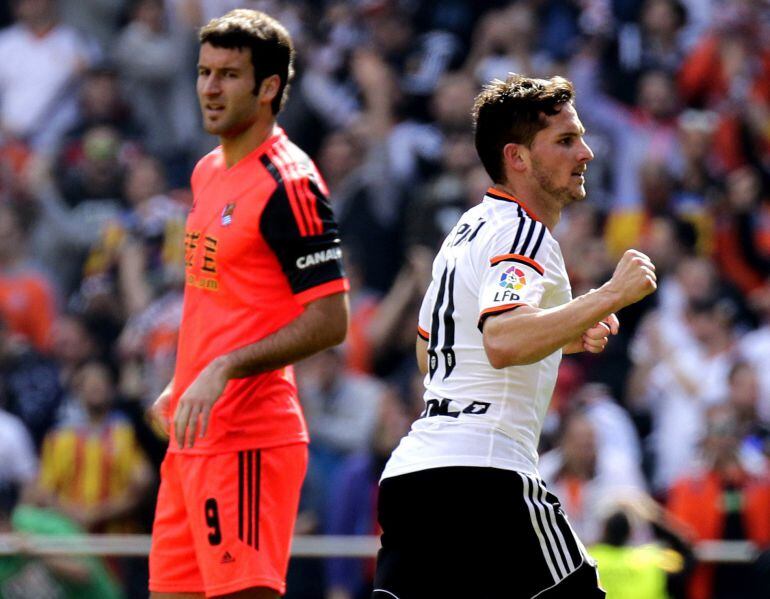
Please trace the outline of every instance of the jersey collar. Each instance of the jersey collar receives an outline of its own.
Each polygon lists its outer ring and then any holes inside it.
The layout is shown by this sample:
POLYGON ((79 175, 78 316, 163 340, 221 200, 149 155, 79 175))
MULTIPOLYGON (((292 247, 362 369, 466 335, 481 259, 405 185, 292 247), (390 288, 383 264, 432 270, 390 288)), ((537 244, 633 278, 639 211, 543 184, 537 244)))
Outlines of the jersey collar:
MULTIPOLYGON (((240 164, 247 164, 257 159, 267 152, 270 148, 281 140, 288 139, 283 129, 276 124, 271 133, 261 144, 252 150, 234 165, 225 169, 228 173, 239 168, 240 164)), ((224 157, 221 144, 217 150, 224 165, 224 157)))
POLYGON ((536 221, 541 222, 528 207, 523 202, 511 195, 494 187, 489 187, 486 193, 486 196, 492 199, 502 201, 511 202, 516 204, 524 210, 529 217, 536 221))

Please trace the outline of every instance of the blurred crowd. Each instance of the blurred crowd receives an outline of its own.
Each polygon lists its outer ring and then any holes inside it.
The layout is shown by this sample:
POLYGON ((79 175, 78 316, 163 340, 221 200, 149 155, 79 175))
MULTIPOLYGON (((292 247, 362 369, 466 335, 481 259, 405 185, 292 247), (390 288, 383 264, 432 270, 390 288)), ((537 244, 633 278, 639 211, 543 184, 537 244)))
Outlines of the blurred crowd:
MULTIPOLYGON (((490 183, 474 151, 470 110, 481 84, 513 72, 534 76, 565 75, 576 85, 578 110, 596 157, 587 172, 588 200, 567 209, 556 231, 576 295, 604 283, 622 252, 632 246, 652 256, 660 282, 657 294, 619 314, 622 329, 603 354, 566 356, 543 436, 541 471, 583 540, 601 554, 606 584, 632 577, 632 564, 654 564, 655 575, 632 587, 645 593, 621 597, 708 599, 758 597, 770 569, 770 433, 770 6, 762 0, 326 0, 16 0, 0 4, 0 370, 0 532, 148 532, 164 441, 143 414, 172 376, 182 299, 184 222, 191 199, 188 180, 193 164, 216 143, 201 131, 195 93, 197 27, 237 6, 264 9, 288 26, 297 47, 297 74, 279 124, 315 159, 328 184, 343 239, 353 315, 348 342, 299 364, 297 374, 311 435, 311 461, 296 532, 307 534, 377 534, 374 507, 377 478, 390 452, 422 409, 422 383, 414 359, 417 312, 436 249, 462 212, 477 203, 490 183), (691 548, 701 540, 750 540, 759 551, 753 563, 698 564, 691 548)), ((146 597, 146 564, 141 560, 25 557, 0 558, 0 597, 146 597)), ((374 563, 367 560, 292 561, 288 597, 296 599, 359 599, 367 596, 374 563)))

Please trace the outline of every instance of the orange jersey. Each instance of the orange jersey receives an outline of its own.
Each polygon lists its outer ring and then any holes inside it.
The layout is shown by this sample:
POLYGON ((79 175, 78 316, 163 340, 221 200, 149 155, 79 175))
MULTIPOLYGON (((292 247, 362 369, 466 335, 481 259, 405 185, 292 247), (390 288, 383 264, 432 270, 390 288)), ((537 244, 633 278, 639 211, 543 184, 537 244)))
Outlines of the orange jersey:
MULTIPOLYGON (((337 227, 327 197, 327 188, 311 160, 289 140, 279 127, 272 136, 231 168, 227 168, 221 148, 217 148, 198 162, 192 176, 193 205, 187 220, 185 239, 186 284, 170 413, 174 414, 179 398, 205 366, 215 358, 255 342, 279 330, 302 313, 304 305, 321 297, 348 290, 348 283, 343 273, 337 227)), ((292 366, 242 379, 231 379, 213 408, 206 437, 197 439, 194 448, 180 450, 172 434, 169 451, 206 454, 270 447, 309 440, 297 393, 292 366)))

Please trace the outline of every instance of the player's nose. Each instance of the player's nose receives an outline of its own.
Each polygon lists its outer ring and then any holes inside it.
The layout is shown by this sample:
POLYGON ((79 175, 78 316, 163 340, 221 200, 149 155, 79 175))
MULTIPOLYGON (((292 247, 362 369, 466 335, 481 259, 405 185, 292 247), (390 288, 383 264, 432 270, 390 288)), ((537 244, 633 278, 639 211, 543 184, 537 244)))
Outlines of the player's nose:
POLYGON ((578 157, 580 163, 585 163, 589 162, 594 159, 594 154, 590 147, 583 138, 581 138, 578 147, 578 157))
POLYGON ((205 78, 201 87, 202 93, 206 96, 215 96, 221 93, 221 87, 220 83, 219 78, 212 74, 205 78))

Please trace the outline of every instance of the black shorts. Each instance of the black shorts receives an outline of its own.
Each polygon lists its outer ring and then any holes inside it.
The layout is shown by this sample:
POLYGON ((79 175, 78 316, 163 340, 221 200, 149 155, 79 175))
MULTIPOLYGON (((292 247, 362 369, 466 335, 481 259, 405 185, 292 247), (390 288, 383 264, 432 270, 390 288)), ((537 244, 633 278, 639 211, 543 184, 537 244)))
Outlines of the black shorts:
POLYGON ((552 599, 561 598, 600 599, 605 596, 598 583, 594 564, 575 535, 554 495, 547 491, 542 481, 513 471, 476 467, 449 467, 431 469, 385 479, 380 486, 378 519, 383 531, 372 599, 552 599))

